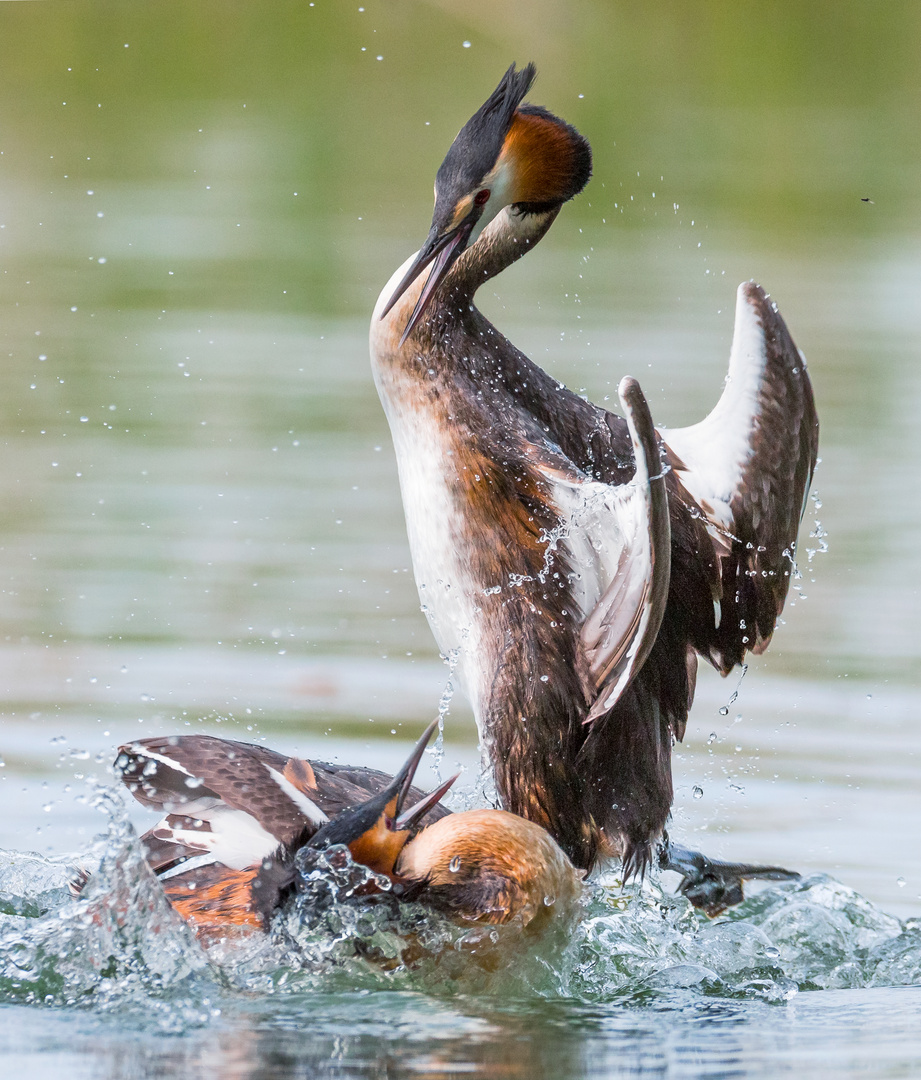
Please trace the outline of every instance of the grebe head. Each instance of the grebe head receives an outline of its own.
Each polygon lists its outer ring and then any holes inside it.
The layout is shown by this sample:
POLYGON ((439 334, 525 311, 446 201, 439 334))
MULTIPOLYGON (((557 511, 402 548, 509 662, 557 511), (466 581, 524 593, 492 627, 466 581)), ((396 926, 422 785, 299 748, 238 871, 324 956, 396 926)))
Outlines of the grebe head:
POLYGON ((479 810, 450 814, 421 829, 421 820, 454 784, 455 775, 407 809, 402 808, 425 748, 437 727, 437 720, 424 733, 404 766, 383 791, 357 806, 341 812, 312 837, 306 847, 319 850, 338 844, 347 845, 354 860, 395 881, 405 899, 419 899, 461 919, 497 924, 516 920, 525 927, 537 917, 568 909, 581 890, 583 872, 576 869, 545 828, 502 810, 479 810))
POLYGON ((396 864, 397 876, 406 881, 424 883, 426 901, 466 920, 498 924, 518 920, 524 927, 540 916, 568 910, 580 894, 584 872, 576 869, 547 831, 536 824, 503 810, 483 809, 448 815, 427 827, 405 845, 396 864))
POLYGON ((483 227, 508 205, 527 213, 552 211, 581 191, 591 175, 591 152, 588 142, 571 126, 540 107, 520 104, 537 74, 533 62, 517 72, 513 63, 494 92, 460 130, 438 171, 435 183, 435 207, 429 236, 381 313, 383 319, 426 266, 435 262, 404 331, 403 342, 425 310, 434 291, 467 246, 476 227, 483 227))
POLYGON ((341 813, 312 836, 307 846, 313 848, 324 848, 339 844, 347 845, 354 860, 383 875, 393 876, 395 865, 404 847, 425 815, 446 794, 460 774, 453 776, 409 808, 403 808, 425 748, 439 725, 437 719, 426 729, 409 758, 387 787, 370 799, 341 813))

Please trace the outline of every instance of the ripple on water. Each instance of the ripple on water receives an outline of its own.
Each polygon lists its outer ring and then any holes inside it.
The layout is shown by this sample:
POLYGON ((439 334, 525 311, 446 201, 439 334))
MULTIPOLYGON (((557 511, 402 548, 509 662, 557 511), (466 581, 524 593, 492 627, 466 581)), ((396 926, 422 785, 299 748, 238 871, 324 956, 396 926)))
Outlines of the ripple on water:
POLYGON ((822 875, 766 890, 717 920, 706 920, 682 898, 665 894, 654 880, 622 888, 612 877, 586 890, 580 909, 558 917, 542 928, 458 926, 415 905, 400 903, 386 890, 372 898, 361 895, 370 883, 383 884, 341 850, 307 856, 298 864, 303 889, 267 933, 202 945, 171 909, 143 857, 119 796, 104 790, 96 798, 109 819, 109 831, 88 854, 70 859, 19 852, 0 852, 0 1003, 127 1011, 157 1030, 179 1031, 209 1023, 228 1002, 257 995, 290 995, 393 990, 422 992, 435 998, 459 993, 602 1004, 638 1005, 749 999, 778 1004, 805 990, 921 985, 921 927, 915 919, 903 924, 842 884, 822 875), (78 863, 97 867, 80 899, 71 898, 67 885, 78 863))

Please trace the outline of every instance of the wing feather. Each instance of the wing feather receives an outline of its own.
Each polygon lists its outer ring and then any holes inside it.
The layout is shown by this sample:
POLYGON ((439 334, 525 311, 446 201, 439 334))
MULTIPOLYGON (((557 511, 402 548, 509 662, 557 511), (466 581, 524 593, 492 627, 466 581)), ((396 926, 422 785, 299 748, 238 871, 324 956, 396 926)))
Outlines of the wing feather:
POLYGON ((595 700, 585 722, 595 721, 613 707, 649 656, 660 628, 668 592, 670 572, 670 528, 667 493, 652 418, 638 382, 626 377, 618 387, 634 450, 636 470, 632 483, 611 490, 611 497, 623 542, 612 574, 601 597, 582 625, 581 638, 594 686, 595 700))
MULTIPOLYGON (((291 848, 306 841, 320 826, 345 809, 360 804, 390 784, 392 777, 381 771, 285 757, 262 746, 198 735, 144 739, 121 747, 115 764, 128 788, 141 803, 166 815, 142 837, 146 857, 155 873, 181 874, 183 863, 209 856, 212 862, 236 871, 259 865, 280 848, 291 848)), ((429 822, 450 812, 439 804, 423 819, 429 822)), ((421 798, 423 792, 413 787, 407 795, 412 803, 421 798)))
POLYGON ((708 537, 718 577, 713 614, 692 628, 692 644, 724 674, 743 660, 746 650, 758 653, 766 649, 783 606, 795 568, 796 537, 817 458, 818 420, 805 363, 776 307, 760 287, 749 281, 738 289, 734 334, 726 386, 715 408, 703 421, 688 428, 663 430, 669 462, 675 472, 674 497, 689 496, 687 508, 701 519, 708 537))

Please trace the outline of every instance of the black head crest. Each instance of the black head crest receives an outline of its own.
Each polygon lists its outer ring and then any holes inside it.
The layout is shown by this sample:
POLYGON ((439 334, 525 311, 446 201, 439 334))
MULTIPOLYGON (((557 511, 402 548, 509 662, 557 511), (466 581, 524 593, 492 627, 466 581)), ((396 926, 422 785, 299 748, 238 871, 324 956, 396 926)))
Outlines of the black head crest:
POLYGON ((516 110, 532 85, 537 74, 535 65, 531 62, 518 72, 513 63, 506 72, 496 89, 458 133, 436 176, 436 219, 440 210, 450 215, 458 196, 472 190, 493 167, 500 154, 516 110))

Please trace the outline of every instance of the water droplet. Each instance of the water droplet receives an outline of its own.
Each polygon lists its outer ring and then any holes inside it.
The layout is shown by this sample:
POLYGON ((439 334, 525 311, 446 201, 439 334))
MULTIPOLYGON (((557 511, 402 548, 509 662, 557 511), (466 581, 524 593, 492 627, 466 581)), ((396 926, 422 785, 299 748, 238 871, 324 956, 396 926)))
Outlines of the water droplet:
POLYGON ((702 798, 704 793, 702 787, 695 785, 692 790, 692 792, 694 799, 698 800, 702 798))
POLYGON ((719 708, 719 714, 722 716, 727 716, 729 712, 728 706, 724 706, 719 708))
POLYGON ((543 898, 543 902, 546 907, 554 906, 555 901, 555 897, 546 894, 543 898))
POLYGON ((900 876, 895 883, 899 886, 897 887, 904 888, 907 883, 906 879, 900 876))
POLYGON ((449 871, 453 873, 457 873, 460 869, 461 864, 461 860, 459 856, 454 856, 451 860, 449 864, 449 871))
POLYGON ((718 740, 717 732, 711 732, 707 740, 707 745, 711 745, 718 740))
POLYGON ((540 681, 546 684, 549 680, 549 676, 545 675, 541 675, 543 676, 540 676, 540 681))

